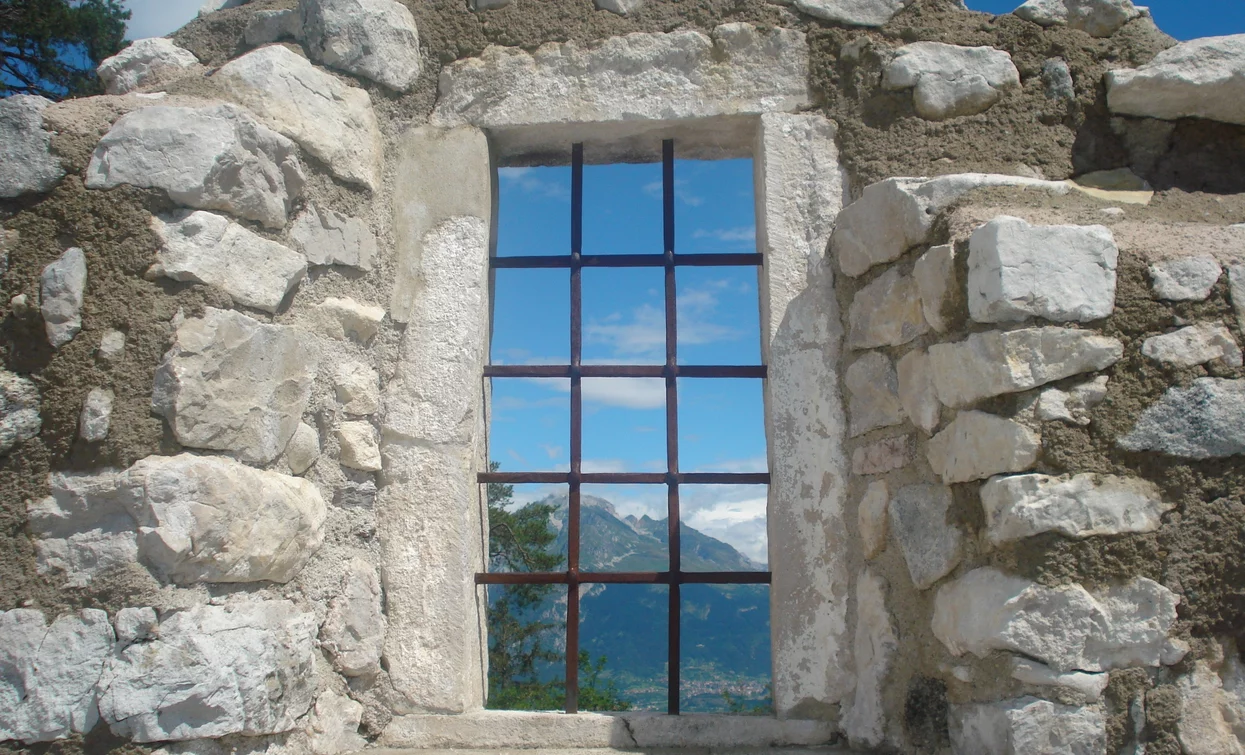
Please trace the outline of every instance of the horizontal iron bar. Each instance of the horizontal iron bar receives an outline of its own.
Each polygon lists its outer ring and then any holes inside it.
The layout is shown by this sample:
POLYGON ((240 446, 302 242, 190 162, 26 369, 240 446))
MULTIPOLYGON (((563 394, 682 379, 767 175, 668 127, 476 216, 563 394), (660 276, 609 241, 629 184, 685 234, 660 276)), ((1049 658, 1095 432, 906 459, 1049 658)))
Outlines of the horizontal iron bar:
MULTIPOLYGON (((600 268, 664 267, 669 263, 665 254, 618 254, 614 255, 582 255, 579 260, 579 267, 600 268)), ((759 253, 673 254, 673 265, 677 267, 684 266, 758 266, 763 264, 764 256, 759 253)), ((570 268, 575 266, 572 255, 526 255, 491 257, 491 264, 494 269, 531 268, 570 268)))
MULTIPOLYGON (((579 574, 576 583, 643 584, 671 584, 675 583, 682 584, 770 584, 772 579, 771 572, 680 572, 675 575, 667 572, 585 572, 579 574)), ((504 585, 535 584, 566 584, 571 582, 570 572, 493 572, 475 574, 475 583, 479 585, 489 584, 504 585)))
MULTIPOLYGON (((767 378, 767 368, 762 365, 751 366, 729 365, 681 365, 673 368, 675 377, 699 378, 767 378)), ((484 372, 485 377, 530 378, 570 378, 574 372, 570 365, 487 365, 484 372)), ((579 376, 589 378, 627 377, 632 378, 665 378, 667 368, 663 365, 582 365, 579 369, 579 376)))
MULTIPOLYGON (((683 485, 706 484, 770 484, 770 473, 681 473, 670 475, 663 473, 624 473, 582 473, 578 476, 580 484, 679 484, 683 485)), ((478 474, 478 483, 522 484, 526 483, 567 484, 571 483, 571 472, 482 472, 478 474)))

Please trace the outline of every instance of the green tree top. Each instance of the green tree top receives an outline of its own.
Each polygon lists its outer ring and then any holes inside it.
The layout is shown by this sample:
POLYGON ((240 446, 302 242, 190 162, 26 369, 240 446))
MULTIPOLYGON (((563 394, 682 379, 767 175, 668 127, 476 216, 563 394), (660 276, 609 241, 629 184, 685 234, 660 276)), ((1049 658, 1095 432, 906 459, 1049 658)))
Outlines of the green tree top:
POLYGON ((33 94, 56 100, 101 92, 95 70, 102 61, 123 48, 127 22, 132 15, 116 0, 0 0, 0 95, 33 94))

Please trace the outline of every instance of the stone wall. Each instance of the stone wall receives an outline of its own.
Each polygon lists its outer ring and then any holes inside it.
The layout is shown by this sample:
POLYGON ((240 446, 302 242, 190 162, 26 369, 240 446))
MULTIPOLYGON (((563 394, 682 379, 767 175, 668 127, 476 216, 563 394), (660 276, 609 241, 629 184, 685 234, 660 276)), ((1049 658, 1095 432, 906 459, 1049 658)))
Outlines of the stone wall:
POLYGON ((108 94, 58 103, 20 96, 0 102, 0 355, 0 746, 86 750, 349 752, 374 743, 411 746, 804 745, 841 741, 882 751, 1029 752, 1038 740, 1061 752, 1239 752, 1241 745, 1245 487, 1241 351, 1245 279, 1244 117, 1238 107, 1245 54, 1240 38, 1176 45, 1126 0, 1032 2, 1004 17, 967 12, 954 1, 662 0, 229 0, 171 37, 137 42, 100 68, 108 94), (571 141, 585 140, 595 161, 647 159, 670 136, 686 157, 755 159, 770 465, 776 720, 764 721, 500 715, 481 712, 486 675, 480 590, 486 534, 475 476, 484 463, 490 255, 497 166, 565 163, 571 141))

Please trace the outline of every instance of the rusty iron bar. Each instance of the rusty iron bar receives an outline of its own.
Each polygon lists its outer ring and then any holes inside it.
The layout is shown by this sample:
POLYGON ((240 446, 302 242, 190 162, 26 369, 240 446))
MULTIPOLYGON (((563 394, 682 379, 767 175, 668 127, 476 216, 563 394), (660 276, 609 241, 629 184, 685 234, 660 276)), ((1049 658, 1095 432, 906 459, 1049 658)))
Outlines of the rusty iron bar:
MULTIPOLYGON (((667 254, 610 254, 581 256, 577 263, 568 255, 541 255, 492 257, 491 262, 494 269, 518 268, 529 269, 550 269, 580 267, 601 268, 665 267, 671 263, 667 254)), ((673 264, 682 267, 760 266, 763 262, 763 255, 759 253, 693 253, 689 254, 675 254, 673 264)))
POLYGON ((677 303, 675 253, 675 188, 674 143, 672 139, 663 140, 663 225, 665 265, 664 271, 665 327, 665 386, 667 459, 668 549, 670 579, 668 597, 668 715, 678 715, 680 708, 681 666, 681 536, 679 488, 677 478, 679 471, 677 380, 675 373, 677 366, 677 303))
POLYGON ((670 584, 677 582, 683 584, 771 584, 771 572, 681 572, 676 575, 669 572, 580 572, 572 576, 569 571, 558 572, 500 572, 478 573, 475 577, 475 583, 479 585, 562 584, 670 584))
MULTIPOLYGON (((627 472, 593 473, 580 473, 576 475, 566 472, 491 472, 478 474, 478 483, 524 484, 570 484, 573 478, 582 484, 670 484, 672 476, 665 473, 631 473, 627 472)), ((707 472, 703 473, 680 473, 673 475, 673 482, 682 485, 714 484, 719 485, 750 485, 769 484, 770 478, 769 473, 742 473, 707 472)))
POLYGON ((579 639, 579 592, 577 579, 580 557, 581 485, 580 480, 582 449, 582 389, 579 371, 582 359, 582 266, 583 190, 583 143, 576 143, 572 149, 572 215, 570 284, 571 288, 570 427, 570 474, 568 496, 568 548, 565 685, 565 710, 569 715, 578 712, 579 679, 578 674, 579 639))
MULTIPOLYGON (((677 365, 672 368, 664 365, 581 365, 578 370, 579 376, 587 378, 609 378, 618 377, 641 378, 665 378, 672 372, 674 377, 703 378, 767 378, 767 368, 762 365, 748 366, 726 365, 677 365)), ((570 378, 575 370, 570 365, 490 365, 485 367, 485 377, 500 378, 570 378)))

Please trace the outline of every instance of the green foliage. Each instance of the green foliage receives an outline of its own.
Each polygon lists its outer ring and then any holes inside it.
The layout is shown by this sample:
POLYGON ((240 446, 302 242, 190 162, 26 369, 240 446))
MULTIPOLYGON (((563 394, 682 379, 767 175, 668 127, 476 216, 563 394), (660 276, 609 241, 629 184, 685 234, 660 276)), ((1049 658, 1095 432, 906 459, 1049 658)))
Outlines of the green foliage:
MULTIPOLYGON (((555 587, 551 585, 518 585, 491 588, 487 616, 489 638, 489 707, 496 709, 529 710, 556 710, 565 706, 565 680, 541 680, 541 669, 563 660, 563 653, 554 649, 557 638, 565 628, 565 623, 544 619, 538 611, 555 587)), ((557 538, 548 523, 555 506, 541 503, 531 504, 513 511, 507 509, 513 502, 513 485, 491 483, 486 486, 489 523, 489 561, 491 571, 548 572, 562 568, 565 558, 549 549, 557 538)), ((580 677, 580 707, 585 710, 628 710, 631 704, 620 698, 614 685, 601 679, 607 659, 602 656, 593 661, 587 652, 581 651, 578 658, 580 677)), ((489 471, 497 471, 499 464, 491 461, 489 471)))
POLYGON ((116 0, 0 0, 0 95, 33 94, 56 100, 101 92, 101 87, 95 71, 101 61, 123 49, 126 24, 132 14, 116 0))

